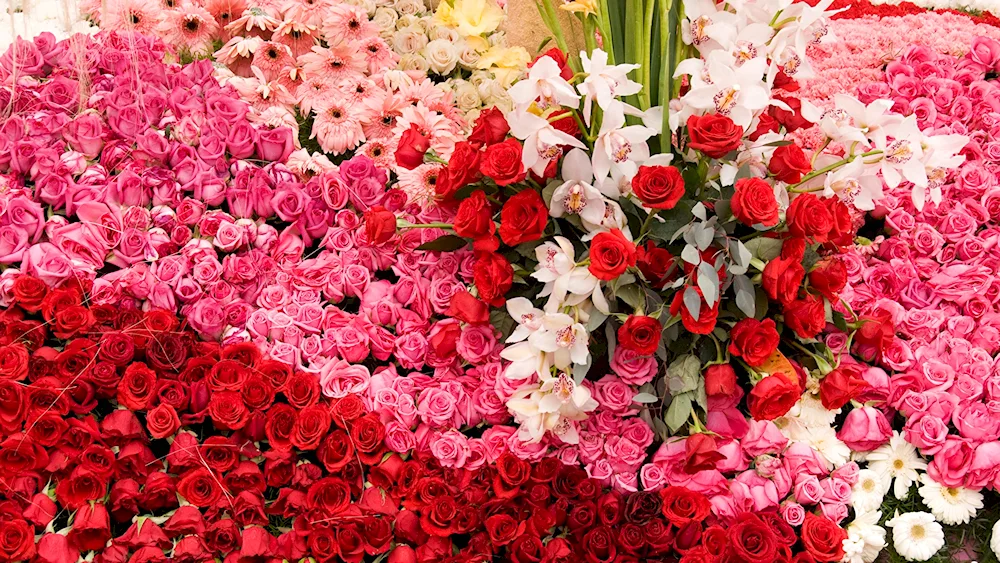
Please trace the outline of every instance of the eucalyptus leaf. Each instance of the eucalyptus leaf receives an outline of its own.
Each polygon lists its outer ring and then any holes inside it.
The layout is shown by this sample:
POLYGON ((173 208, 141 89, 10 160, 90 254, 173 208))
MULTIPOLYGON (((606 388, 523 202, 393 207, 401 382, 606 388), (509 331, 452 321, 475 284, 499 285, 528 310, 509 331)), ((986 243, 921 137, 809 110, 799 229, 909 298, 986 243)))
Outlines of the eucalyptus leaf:
POLYGON ((588 354, 587 364, 574 364, 572 368, 572 375, 575 382, 578 385, 582 384, 588 373, 593 363, 593 356, 588 354))
POLYGON ((756 304, 754 287, 751 281, 744 275, 737 275, 733 277, 733 285, 736 295, 735 301, 740 310, 749 318, 754 318, 756 311, 756 304))
POLYGON ((692 409, 692 393, 686 393, 674 397, 664 417, 664 421, 671 431, 675 433, 686 424, 690 417, 692 409))
POLYGON ((685 306, 694 321, 698 321, 700 317, 701 307, 701 297, 695 289, 689 286, 685 290, 682 298, 685 306))
POLYGON ((703 221, 707 221, 707 211, 703 203, 699 201, 699 202, 694 205, 692 209, 692 214, 696 217, 703 221))
POLYGON ((676 395, 696 390, 701 380, 701 363, 697 356, 690 354, 685 354, 674 360, 667 368, 668 388, 668 392, 672 395, 676 395))
POLYGON ((468 244, 467 240, 456 235, 451 234, 447 234, 425 243, 419 246, 416 250, 427 251, 434 251, 449 252, 457 250, 464 247, 468 244))
POLYGON ((653 428, 658 437, 663 441, 665 441, 669 438, 671 434, 669 429, 663 420, 658 419, 660 418, 654 418, 653 421, 653 428))
POLYGON ((649 393, 639 393, 632 398, 633 402, 638 403, 647 404, 659 402, 660 399, 654 395, 649 393))
POLYGON ((595 309, 591 311, 590 316, 585 326, 588 333, 591 333, 597 330, 607 319, 607 315, 595 308, 595 309))
POLYGON ((750 251, 752 257, 767 262, 779 256, 782 248, 782 241, 778 239, 774 239, 765 237, 756 237, 745 243, 746 248, 750 251))
POLYGON ((707 263, 703 262, 698 267, 698 285, 701 290, 707 305, 712 308, 719 299, 719 292, 720 282, 718 274, 713 266, 707 263))
POLYGON ((693 265, 698 265, 701 261, 701 256, 696 247, 689 244, 684 247, 681 254, 681 258, 686 262, 693 265))
POLYGON ((705 224, 699 224, 695 229, 695 239, 699 250, 704 251, 710 246, 715 237, 715 229, 705 224))
POLYGON ((820 257, 818 253, 812 248, 807 248, 804 255, 802 263, 805 270, 808 271, 819 261, 820 257))
POLYGON ((619 288, 616 292, 616 296, 624 301, 636 311, 645 311, 645 296, 642 290, 636 283, 619 288))

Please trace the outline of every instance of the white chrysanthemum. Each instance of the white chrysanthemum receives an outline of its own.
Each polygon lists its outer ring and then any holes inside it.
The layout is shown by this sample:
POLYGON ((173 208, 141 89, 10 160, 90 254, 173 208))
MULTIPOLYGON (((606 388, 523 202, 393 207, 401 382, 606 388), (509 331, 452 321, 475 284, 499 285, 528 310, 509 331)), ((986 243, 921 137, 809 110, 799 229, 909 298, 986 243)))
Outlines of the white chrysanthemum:
POLYGON ((992 550, 997 557, 1000 557, 1000 521, 996 522, 993 527, 990 543, 990 546, 992 550))
POLYGON ((886 474, 894 479, 893 492, 897 499, 903 499, 912 485, 919 480, 919 471, 926 470, 927 464, 919 455, 915 447, 907 442, 900 433, 894 432, 890 441, 869 454, 867 457, 869 468, 882 474, 886 474))
POLYGON ((873 563, 886 545, 886 530, 877 524, 881 518, 881 511, 873 511, 867 512, 856 510, 855 518, 847 527, 848 537, 844 540, 843 545, 845 556, 842 561, 846 563, 873 563))
POLYGON ((836 431, 827 425, 826 427, 818 427, 808 428, 802 441, 807 443, 835 467, 840 467, 847 463, 850 457, 851 451, 849 447, 836 436, 836 431))
POLYGON ((863 469, 858 474, 858 480, 852 489, 851 502, 856 512, 869 512, 878 509, 881 505, 883 500, 891 485, 891 477, 879 473, 870 469, 863 469))
POLYGON ((966 524, 974 517, 978 510, 983 508, 983 496, 980 492, 960 487, 945 487, 931 479, 926 473, 920 477, 923 485, 919 488, 919 492, 925 504, 929 508, 936 519, 945 524, 951 525, 966 524))
POLYGON ((897 515, 885 524, 892 528, 893 545, 897 553, 909 561, 926 561, 941 549, 945 543, 944 530, 931 513, 924 512, 909 512, 901 515, 897 515))

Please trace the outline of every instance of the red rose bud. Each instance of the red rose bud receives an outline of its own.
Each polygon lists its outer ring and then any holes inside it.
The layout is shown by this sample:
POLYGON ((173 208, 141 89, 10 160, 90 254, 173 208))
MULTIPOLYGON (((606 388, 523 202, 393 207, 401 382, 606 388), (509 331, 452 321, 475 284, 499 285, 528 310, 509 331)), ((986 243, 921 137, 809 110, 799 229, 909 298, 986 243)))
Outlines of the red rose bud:
POLYGON ((728 153, 737 149, 742 145, 743 127, 737 125, 728 117, 716 114, 708 114, 703 116, 690 116, 687 121, 688 133, 690 137, 689 147, 699 151, 711 158, 721 158, 728 153))
POLYGON ((618 229, 613 229, 609 232, 598 233, 591 241, 590 248, 590 260, 589 271, 600 280, 607 281, 613 280, 622 274, 629 268, 636 264, 636 252, 634 243, 626 239, 623 233, 618 229))
POLYGON ((736 391, 737 383, 737 379, 735 371, 730 364, 714 364, 706 367, 703 374, 705 381, 705 388, 707 396, 726 397, 734 395, 736 391))
POLYGON ((524 180, 525 172, 522 162, 522 144, 516 139, 510 138, 502 142, 487 147, 483 155, 480 167, 480 173, 494 180, 498 186, 505 186, 524 180))
POLYGON ((787 305, 796 298, 805 276, 805 271, 800 261, 779 257, 773 259, 766 264, 762 274, 762 286, 765 292, 771 300, 780 302, 787 305))
POLYGON ((511 289, 513 282, 513 269, 509 261, 504 256, 495 253, 479 253, 473 268, 474 283, 478 291, 480 298, 492 306, 497 307, 502 306, 506 301, 504 295, 511 289))
POLYGON ((809 274, 809 282, 811 286, 832 302, 837 302, 840 293, 846 285, 847 281, 847 272, 846 267, 843 262, 839 257, 834 256, 819 262, 809 274))
POLYGON ((780 131, 781 124, 769 114, 765 113, 759 116, 757 127, 746 137, 751 141, 757 141, 762 136, 768 133, 780 131))
POLYGON ((694 289, 701 299, 699 315, 696 320, 683 302, 683 296, 684 290, 677 291, 673 300, 670 306, 670 312, 672 316, 681 316, 682 323, 686 330, 695 334, 700 334, 705 335, 710 333, 714 330, 717 320, 720 300, 717 300, 713 307, 709 308, 699 287, 694 289))
POLYGON ((684 471, 688 474, 694 474, 701 471, 712 470, 716 468, 718 462, 725 459, 725 455, 718 451, 718 447, 714 438, 707 434, 694 434, 685 439, 685 456, 684 471))
POLYGON ((662 326, 659 320, 649 316, 637 315, 631 315, 618 330, 618 343, 624 348, 643 356, 648 356, 655 353, 661 339, 662 326))
POLYGON ((516 246, 523 243, 538 240, 542 236, 548 222, 549 214, 547 207, 539 194, 533 190, 527 189, 513 196, 506 201, 501 211, 500 237, 507 246, 516 246))
POLYGON ((640 166, 636 175, 632 181, 633 192, 636 196, 646 207, 665 210, 672 209, 684 195, 685 191, 684 181, 680 171, 674 166, 640 166))
POLYGON ((880 310, 873 314, 862 316, 859 320, 860 325, 855 334, 854 341, 856 351, 869 361, 879 359, 886 349, 891 345, 895 335, 895 329, 891 317, 887 312, 880 310))
POLYGON ((493 212, 490 203, 482 190, 477 190, 461 202, 454 220, 453 229, 458 236, 475 240, 491 237, 495 232, 495 225, 493 221, 493 212))
POLYGON ((411 125, 409 129, 402 134, 395 155, 396 161, 398 165, 409 170, 416 168, 424 163, 424 156, 430 146, 428 139, 421 133, 416 125, 411 125))
POLYGON ((394 214, 381 206, 373 206, 364 212, 364 220, 366 236, 371 243, 375 245, 380 245, 390 240, 396 234, 396 218, 394 214))
POLYGON ((448 311, 445 314, 468 324, 484 324, 489 322, 489 307, 466 290, 462 289, 452 295, 448 311))
POLYGON ((501 110, 492 107, 483 111, 477 119, 468 140, 474 147, 478 149, 484 146, 490 146, 499 143, 504 140, 509 132, 509 126, 501 110))
POLYGON ((849 402, 857 398, 869 386, 862 376, 862 367, 857 364, 844 364, 826 375, 820 383, 820 396, 823 406, 829 410, 836 410, 841 408, 849 402))
POLYGON ((798 400, 801 395, 799 388, 788 380, 786 376, 780 373, 775 373, 764 378, 754 386, 748 397, 747 404, 752 418, 759 421, 766 420, 773 420, 786 414, 798 400))
POLYGON ((743 178, 736 181, 735 186, 735 192, 730 202, 733 215, 742 223, 748 226, 761 225, 768 227, 777 225, 779 218, 779 209, 773 187, 765 181, 758 178, 743 178))
POLYGON ((780 341, 780 337, 776 329, 775 323, 771 318, 761 321, 751 318, 740 320, 731 330, 731 340, 728 348, 730 353, 735 356, 740 357, 749 365, 755 367, 762 365, 777 348, 780 341))
POLYGON ((785 305, 784 316, 785 323, 798 337, 807 339, 815 337, 825 326, 825 310, 823 300, 817 296, 807 295, 802 299, 797 299, 785 305))
POLYGON ((799 182, 803 175, 811 171, 812 167, 808 158, 799 146, 794 144, 778 146, 774 151, 768 164, 768 170, 779 180, 791 184, 799 182))

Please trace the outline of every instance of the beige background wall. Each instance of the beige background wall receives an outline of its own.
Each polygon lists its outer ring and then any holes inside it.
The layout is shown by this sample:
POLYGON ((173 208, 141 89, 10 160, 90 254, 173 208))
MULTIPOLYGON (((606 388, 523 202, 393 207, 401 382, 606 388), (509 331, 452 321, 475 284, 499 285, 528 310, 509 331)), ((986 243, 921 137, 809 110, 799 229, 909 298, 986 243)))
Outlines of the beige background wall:
MULTIPOLYGON (((537 49, 543 39, 551 35, 538 13, 534 0, 508 0, 508 17, 504 24, 509 44, 523 46, 533 55, 537 54, 537 49)), ((558 10, 564 31, 571 49, 579 50, 582 45, 582 29, 577 19, 572 17, 569 13, 562 10, 558 10)), ((561 1, 555 0, 557 6, 561 1)))

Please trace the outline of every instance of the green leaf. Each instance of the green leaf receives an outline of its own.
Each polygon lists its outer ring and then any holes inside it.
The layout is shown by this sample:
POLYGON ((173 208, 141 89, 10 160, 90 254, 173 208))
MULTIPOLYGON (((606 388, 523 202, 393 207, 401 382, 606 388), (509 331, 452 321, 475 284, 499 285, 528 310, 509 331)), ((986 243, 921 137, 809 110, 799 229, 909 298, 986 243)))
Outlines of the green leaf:
POLYGON ((779 147, 794 144, 792 141, 782 140, 777 141, 773 141, 762 146, 766 147, 779 147))
POLYGON ((804 255, 803 262, 803 266, 807 272, 819 261, 820 257, 818 253, 812 248, 807 248, 804 255))
POLYGON ((434 251, 449 252, 457 250, 464 247, 468 244, 467 240, 456 235, 451 234, 447 234, 419 246, 416 250, 427 251, 434 251))
POLYGON ((621 299, 636 311, 645 311, 645 297, 642 290, 635 284, 631 284, 617 289, 615 293, 617 297, 621 299))
POLYGON ((486 195, 490 195, 486 191, 483 186, 478 183, 474 183, 465 186, 456 191, 453 197, 456 201, 460 201, 465 199, 471 196, 475 191, 479 190, 483 190, 486 195))
POLYGON ((512 333, 515 327, 516 323, 512 317, 508 313, 505 309, 492 309, 490 312, 490 324, 501 332, 502 338, 505 339, 512 333))
POLYGON ((664 421, 671 431, 674 433, 686 424, 690 417, 692 411, 693 393, 685 393, 674 397, 664 417, 664 421))
POLYGON ((685 199, 681 199, 673 209, 659 212, 659 216, 663 221, 653 220, 649 234, 650 237, 665 242, 670 242, 677 231, 691 222, 693 218, 692 210, 695 203, 693 200, 685 199))
POLYGON ((659 402, 659 398, 654 395, 650 393, 639 393, 633 397, 632 402, 646 404, 659 402))
POLYGON ((779 256, 782 248, 782 240, 764 237, 757 237, 750 240, 745 243, 746 248, 751 252, 752 256, 765 262, 769 261, 779 256))
POLYGON ((733 218, 730 200, 718 200, 715 204, 715 210, 720 222, 726 222, 733 218))
POLYGON ((768 312, 769 302, 768 297, 761 287, 757 286, 755 288, 755 314, 754 318, 758 320, 763 320, 768 312))
POLYGON ((832 316, 833 322, 836 327, 840 330, 846 333, 850 332, 849 328, 847 324, 845 316, 841 313, 837 311, 833 311, 832 316))
POLYGON ((679 357, 671 363, 667 369, 668 383, 668 390, 673 396, 696 390, 701 378, 700 372, 701 368, 701 363, 697 356, 691 354, 687 354, 679 357))

